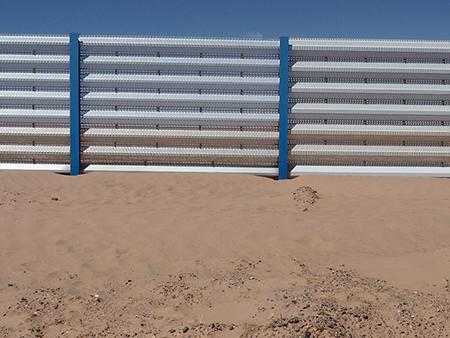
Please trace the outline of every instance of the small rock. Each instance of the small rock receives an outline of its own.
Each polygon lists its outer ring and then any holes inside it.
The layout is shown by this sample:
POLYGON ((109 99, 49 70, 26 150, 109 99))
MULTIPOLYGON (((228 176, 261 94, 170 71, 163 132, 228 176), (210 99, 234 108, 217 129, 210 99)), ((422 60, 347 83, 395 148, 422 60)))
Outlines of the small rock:
POLYGON ((101 302, 102 300, 102 298, 97 294, 95 294, 94 297, 97 302, 101 302))
POLYGON ((290 319, 289 322, 291 324, 296 324, 300 322, 300 321, 298 317, 294 317, 290 319))
POLYGON ((187 333, 189 329, 190 328, 186 326, 186 327, 183 328, 183 333, 187 333))
POLYGON ((273 327, 286 327, 288 323, 288 322, 282 319, 278 319, 274 321, 273 321, 271 325, 273 327))
POLYGON ((13 287, 15 285, 12 283, 8 283, 8 287, 13 287))
POLYGON ((59 198, 57 197, 51 197, 51 200, 55 201, 59 201, 59 198))

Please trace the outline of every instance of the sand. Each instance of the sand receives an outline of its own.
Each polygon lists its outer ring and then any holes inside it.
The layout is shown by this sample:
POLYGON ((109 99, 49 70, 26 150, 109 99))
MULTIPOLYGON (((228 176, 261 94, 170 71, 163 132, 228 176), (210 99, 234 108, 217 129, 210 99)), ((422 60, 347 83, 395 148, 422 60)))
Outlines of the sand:
POLYGON ((240 175, 95 173, 72 177, 48 173, 24 172, 1 172, 0 177, 0 337, 170 337, 174 336, 261 337, 444 337, 450 334, 450 180, 425 178, 359 177, 305 177, 279 182, 266 178, 240 175))

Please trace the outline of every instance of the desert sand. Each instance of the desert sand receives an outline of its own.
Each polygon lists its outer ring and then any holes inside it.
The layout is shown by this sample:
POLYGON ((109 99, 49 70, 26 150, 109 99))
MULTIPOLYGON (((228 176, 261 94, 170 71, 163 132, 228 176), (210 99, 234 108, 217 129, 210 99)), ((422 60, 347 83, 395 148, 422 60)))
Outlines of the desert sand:
POLYGON ((280 182, 267 178, 240 175, 96 173, 73 177, 48 173, 24 172, 1 172, 0 177, 0 337, 171 337, 175 336, 260 337, 442 337, 450 336, 450 179, 381 177, 304 177, 280 182))

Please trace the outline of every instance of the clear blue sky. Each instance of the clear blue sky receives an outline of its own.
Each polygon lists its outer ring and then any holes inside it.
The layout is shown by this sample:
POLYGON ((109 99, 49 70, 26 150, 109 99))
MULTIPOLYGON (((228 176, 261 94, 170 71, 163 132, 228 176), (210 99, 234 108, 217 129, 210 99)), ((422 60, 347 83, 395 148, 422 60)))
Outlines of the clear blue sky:
POLYGON ((450 0, 272 0, 120 0, 0 0, 0 33, 66 33, 74 31, 83 34, 120 34, 186 36, 224 36, 272 38, 282 35, 309 37, 389 38, 442 39, 450 39, 450 0))

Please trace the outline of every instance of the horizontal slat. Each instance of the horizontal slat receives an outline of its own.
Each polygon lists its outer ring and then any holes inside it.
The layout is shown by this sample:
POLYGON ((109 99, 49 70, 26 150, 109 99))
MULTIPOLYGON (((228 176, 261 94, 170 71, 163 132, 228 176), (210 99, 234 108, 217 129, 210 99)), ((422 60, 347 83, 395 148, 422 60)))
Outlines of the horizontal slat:
POLYGON ((291 131, 291 135, 304 135, 341 136, 437 136, 450 137, 450 126, 406 126, 384 125, 347 125, 325 124, 296 124, 291 131))
POLYGON ((68 45, 69 41, 69 36, 63 36, 41 35, 0 35, 0 45, 3 44, 35 44, 58 45, 68 45))
POLYGON ((148 75, 125 75, 103 74, 90 74, 83 79, 83 83, 89 87, 120 87, 135 88, 139 87, 152 88, 167 88, 190 89, 210 89, 214 88, 227 89, 271 90, 277 90, 279 82, 278 78, 248 77, 234 77, 212 76, 180 76, 148 75))
POLYGON ((253 71, 278 72, 279 60, 259 59, 208 58, 182 57, 153 57, 131 56, 89 56, 83 60, 82 65, 91 69, 138 69, 150 71, 151 70, 169 70, 174 71, 178 70, 201 71, 253 71))
POLYGON ((398 167, 394 166, 390 167, 382 166, 379 167, 375 166, 295 166, 290 173, 292 177, 308 175, 353 175, 376 176, 419 176, 442 177, 450 177, 450 167, 398 167))
POLYGON ((445 157, 450 157, 450 147, 404 146, 370 146, 348 145, 297 145, 291 150, 291 154, 297 156, 370 156, 393 157, 430 157, 434 156, 445 157))
POLYGON ((90 128, 82 135, 82 142, 89 145, 116 146, 140 146, 177 147, 181 146, 186 147, 234 147, 247 146, 253 148, 276 147, 278 140, 278 133, 267 131, 247 131, 225 130, 199 130, 167 129, 114 129, 90 128))
POLYGON ((46 144, 51 145, 69 145, 70 136, 70 132, 69 128, 60 128, 38 127, 0 127, 0 143, 5 144, 13 144, 17 145, 28 144, 38 144, 42 145, 46 144))
POLYGON ((313 104, 297 103, 292 108, 290 118, 309 119, 366 119, 407 120, 450 120, 450 106, 438 105, 387 105, 365 104, 313 104))
POLYGON ((18 163, 0 163, 0 170, 8 171, 11 170, 17 171, 15 170, 36 171, 48 171, 60 173, 70 173, 70 165, 66 164, 40 164, 18 163))
POLYGON ((80 36, 80 40, 86 45, 111 46, 132 46, 155 47, 166 47, 203 48, 207 47, 218 48, 228 48, 233 49, 237 48, 254 49, 277 49, 280 43, 276 40, 237 39, 196 38, 180 38, 158 37, 129 37, 107 36, 80 36))
POLYGON ((69 55, 42 55, 10 54, 0 54, 0 61, 3 67, 6 64, 62 64, 68 66, 69 60, 69 55))
POLYGON ((70 147, 68 146, 32 145, 0 145, 0 154, 68 154, 70 151, 70 147))
MULTIPOLYGON (((160 94, 156 93, 137 93, 123 92, 119 93, 109 92, 90 92, 84 96, 82 100, 84 104, 99 105, 140 105, 159 106, 206 107, 251 108, 276 108, 278 105, 278 96, 244 95, 221 95, 199 94, 168 94, 164 93, 160 94)), ((2 97, 0 91, 0 98, 2 97)))
POLYGON ((69 74, 55 73, 14 73, 0 72, 0 84, 14 86, 26 85, 31 86, 60 86, 69 84, 69 74))
POLYGON ((70 113, 69 110, 44 110, 22 109, 0 109, 0 122, 3 123, 29 124, 38 123, 63 123, 65 124, 69 122, 69 117, 70 113))
POLYGON ((206 157, 213 157, 217 156, 226 157, 267 157, 276 158, 278 155, 278 150, 264 149, 242 149, 220 148, 174 148, 152 147, 120 147, 98 146, 89 146, 84 152, 84 154, 93 155, 113 155, 140 156, 138 155, 147 156, 158 156, 175 157, 179 156, 188 157, 195 157, 199 156, 206 157))
POLYGON ((188 138, 201 139, 215 139, 213 138, 222 139, 263 139, 278 139, 278 132, 237 131, 207 130, 177 130, 135 129, 114 129, 90 128, 82 135, 86 137, 97 137, 112 136, 120 138, 121 137, 140 137, 163 138, 173 138, 184 139, 188 138))
POLYGON ((290 43, 293 51, 336 51, 344 52, 348 51, 353 52, 384 52, 407 53, 416 53, 420 52, 425 53, 450 53, 450 41, 431 41, 409 40, 383 40, 331 39, 305 39, 291 38, 290 43))
POLYGON ((34 136, 69 136, 70 133, 69 128, 42 128, 20 127, 0 127, 0 137, 11 135, 34 136))
POLYGON ((418 78, 423 79, 425 78, 446 79, 450 77, 450 64, 408 63, 380 63, 358 62, 296 62, 292 67, 292 71, 293 75, 304 76, 309 76, 346 77, 365 77, 370 75, 385 78, 418 78))
POLYGON ((355 98, 384 97, 391 97, 402 98, 408 96, 422 98, 448 99, 450 92, 450 85, 437 85, 405 84, 379 84, 357 83, 296 83, 292 88, 292 95, 295 97, 323 97, 332 98, 351 97, 355 98))
POLYGON ((69 99, 69 92, 63 92, 37 91, 0 91, 0 103, 5 104, 27 104, 40 103, 63 104, 67 104, 69 99))
POLYGON ((222 112, 208 113, 204 112, 200 113, 173 111, 148 112, 136 111, 113 111, 91 110, 83 115, 82 123, 99 123, 136 124, 152 124, 156 125, 160 124, 171 125, 215 125, 240 126, 244 125, 259 126, 275 126, 278 122, 278 114, 268 114, 230 113, 222 112))
POLYGON ((242 174, 247 174, 265 176, 278 176, 278 168, 249 167, 212 167, 204 166, 200 167, 186 166, 147 166, 125 165, 88 165, 84 170, 84 172, 112 171, 113 172, 148 172, 171 173, 219 173, 242 174))

